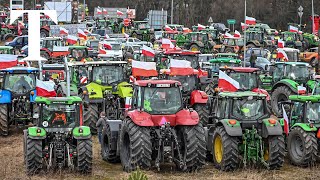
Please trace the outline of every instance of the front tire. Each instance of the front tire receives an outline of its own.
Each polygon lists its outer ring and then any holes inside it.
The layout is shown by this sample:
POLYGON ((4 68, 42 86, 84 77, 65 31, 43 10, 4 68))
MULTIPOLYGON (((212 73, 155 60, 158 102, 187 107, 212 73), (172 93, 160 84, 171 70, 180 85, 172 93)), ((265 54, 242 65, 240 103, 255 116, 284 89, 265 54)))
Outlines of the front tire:
POLYGON ((281 136, 269 136, 266 140, 266 145, 264 151, 264 159, 267 163, 270 170, 280 169, 283 166, 285 154, 285 145, 284 138, 281 134, 281 136))
POLYGON ((25 153, 26 162, 25 160, 27 170, 27 174, 30 175, 39 173, 43 166, 42 161, 42 140, 36 139, 31 139, 27 137, 26 142, 26 155, 25 153))
POLYGON ((0 134, 4 136, 7 136, 9 133, 9 126, 8 109, 8 105, 6 104, 1 104, 0 107, 0 134))
POLYGON ((288 100, 289 96, 293 94, 295 94, 289 87, 285 86, 279 86, 272 92, 271 99, 271 104, 272 110, 278 118, 282 116, 282 109, 280 105, 278 104, 279 102, 288 100))
POLYGON ((85 126, 89 126, 91 130, 92 134, 97 134, 97 130, 96 123, 97 122, 99 117, 98 106, 97 104, 89 104, 89 106, 87 110, 88 111, 84 111, 84 124, 85 126))
POLYGON ((92 171, 92 158, 93 160, 92 153, 92 142, 91 138, 89 139, 81 139, 77 140, 77 152, 78 156, 77 159, 77 170, 82 173, 91 173, 92 171))

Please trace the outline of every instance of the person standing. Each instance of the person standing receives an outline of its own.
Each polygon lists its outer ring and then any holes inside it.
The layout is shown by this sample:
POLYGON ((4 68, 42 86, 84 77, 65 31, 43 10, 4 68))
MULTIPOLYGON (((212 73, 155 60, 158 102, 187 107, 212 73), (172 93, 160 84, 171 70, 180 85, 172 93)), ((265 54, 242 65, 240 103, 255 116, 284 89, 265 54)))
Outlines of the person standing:
POLYGON ((255 66, 255 62, 256 64, 257 57, 254 52, 253 50, 252 53, 250 57, 250 64, 253 69, 255 66))
POLYGON ((100 115, 100 117, 97 122, 96 125, 98 132, 98 136, 99 142, 101 145, 102 132, 103 128, 105 125, 106 121, 105 112, 101 112, 100 115))

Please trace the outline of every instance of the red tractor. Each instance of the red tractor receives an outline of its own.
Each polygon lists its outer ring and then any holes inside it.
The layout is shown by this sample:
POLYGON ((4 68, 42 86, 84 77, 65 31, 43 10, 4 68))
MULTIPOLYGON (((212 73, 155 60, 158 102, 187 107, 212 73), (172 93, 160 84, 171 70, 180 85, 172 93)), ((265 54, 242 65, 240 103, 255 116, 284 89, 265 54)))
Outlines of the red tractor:
POLYGON ((191 109, 184 109, 181 89, 181 83, 173 80, 138 80, 133 83, 133 98, 124 120, 107 120, 103 129, 101 146, 103 159, 113 163, 121 160, 124 171, 132 171, 138 168, 145 169, 151 168, 153 161, 155 166, 160 171, 160 163, 167 162, 176 164, 177 169, 188 172, 198 170, 205 164, 206 154, 206 146, 204 129, 199 122, 199 117, 197 112, 191 109))
POLYGON ((40 51, 42 57, 43 57, 49 60, 54 59, 60 59, 63 57, 68 55, 69 54, 68 47, 63 46, 65 45, 65 44, 63 40, 61 38, 57 37, 48 37, 42 39, 42 47, 40 51))

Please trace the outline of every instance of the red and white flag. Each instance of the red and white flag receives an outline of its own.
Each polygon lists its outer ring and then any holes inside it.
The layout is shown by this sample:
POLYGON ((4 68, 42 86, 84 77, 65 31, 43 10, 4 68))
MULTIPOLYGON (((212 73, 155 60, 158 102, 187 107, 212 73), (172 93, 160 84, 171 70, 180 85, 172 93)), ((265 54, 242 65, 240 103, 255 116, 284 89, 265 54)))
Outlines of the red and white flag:
POLYGON ((158 75, 156 68, 156 63, 154 62, 144 62, 132 60, 132 75, 135 77, 141 76, 145 77, 156 76, 158 75))
POLYGON ((103 43, 103 47, 107 50, 111 50, 112 49, 112 45, 110 43, 104 42, 103 43))
POLYGON ((222 89, 224 91, 236 92, 240 87, 239 82, 237 82, 237 81, 233 79, 225 73, 223 71, 219 70, 219 74, 218 87, 222 89))
POLYGON ((298 94, 301 95, 302 94, 306 94, 306 87, 301 86, 297 86, 298 94))
POLYGON ((179 60, 171 59, 170 62, 170 74, 173 75, 182 75, 180 76, 192 75, 194 72, 193 68, 191 66, 191 62, 190 62, 186 60, 179 60))
POLYGON ((241 35, 239 31, 235 30, 234 37, 239 38, 241 37, 241 35))
POLYGON ((12 67, 17 65, 18 64, 18 60, 17 55, 5 54, 0 54, 0 69, 3 69, 12 67))
POLYGON ((281 39, 279 39, 278 42, 278 48, 284 48, 285 44, 285 42, 281 39))
POLYGON ((153 57, 155 56, 155 51, 151 48, 147 46, 143 45, 142 49, 142 53, 144 56, 153 57))
POLYGON ((81 38, 85 39, 86 40, 87 39, 87 35, 86 34, 83 30, 79 29, 78 30, 78 37, 81 38))
POLYGON ((86 35, 91 33, 90 32, 90 31, 86 29, 85 28, 84 32, 86 35))
POLYGON ((122 16, 124 13, 118 10, 116 11, 118 12, 116 12, 118 16, 122 16))
POLYGON ((107 54, 107 51, 105 49, 99 48, 99 54, 107 54))
POLYGON ((255 25, 256 23, 256 19, 252 17, 246 16, 245 21, 246 24, 251 25, 255 25))
POLYGON ((80 79, 80 84, 86 84, 88 80, 88 77, 84 76, 83 75, 80 79))
POLYGON ((289 131, 289 119, 283 105, 282 106, 283 115, 284 123, 284 131, 288 137, 289 131))
POLYGON ((68 30, 62 27, 60 27, 60 35, 68 35, 68 30))
POLYGON ((303 31, 299 31, 298 34, 303 34, 303 31))
POLYGON ((70 44, 76 44, 78 40, 78 38, 77 37, 72 35, 68 35, 67 38, 67 42, 70 44))
POLYGON ((286 53, 283 49, 279 48, 277 50, 277 58, 282 59, 284 59, 284 61, 288 61, 289 60, 287 54, 286 53))
POLYGON ((243 32, 247 27, 247 25, 246 24, 241 22, 241 27, 243 32))
POLYGON ((167 25, 165 25, 165 29, 164 27, 165 31, 172 31, 174 30, 167 25))
POLYGON ((224 34, 224 38, 234 38, 234 36, 227 32, 224 34))
POLYGON ((129 38, 130 36, 128 34, 124 33, 125 38, 129 38))
POLYGON ((162 38, 162 48, 165 49, 173 49, 175 47, 171 41, 171 40, 166 38, 162 38))
POLYGON ((198 24, 198 30, 200 31, 206 29, 206 26, 204 26, 200 24, 198 24))
POLYGON ((101 13, 105 14, 103 15, 108 14, 106 9, 104 8, 103 7, 103 12, 101 13))
POLYGON ((55 97, 57 95, 54 88, 55 84, 53 81, 42 81, 37 79, 36 82, 36 92, 37 96, 48 97, 55 97))
POLYGON ((289 27, 289 31, 292 32, 299 32, 299 31, 298 27, 297 27, 290 25, 289 27))
POLYGON ((105 39, 109 39, 110 38, 108 34, 105 34, 105 39))
POLYGON ((97 8, 97 14, 100 15, 102 14, 102 12, 100 8, 97 8))
POLYGON ((125 110, 127 110, 131 108, 132 97, 126 97, 125 102, 125 110))

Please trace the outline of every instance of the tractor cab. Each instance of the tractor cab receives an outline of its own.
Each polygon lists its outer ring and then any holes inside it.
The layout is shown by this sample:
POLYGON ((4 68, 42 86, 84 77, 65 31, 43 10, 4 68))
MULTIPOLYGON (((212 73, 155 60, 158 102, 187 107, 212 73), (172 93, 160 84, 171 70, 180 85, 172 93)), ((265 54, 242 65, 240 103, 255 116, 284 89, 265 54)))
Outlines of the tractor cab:
POLYGON ((88 56, 88 47, 84 46, 68 46, 69 52, 68 61, 79 61, 84 62, 93 61, 93 59, 88 56))
POLYGON ((209 53, 213 52, 213 49, 216 44, 213 41, 210 33, 204 32, 191 32, 186 35, 186 41, 184 45, 186 50, 187 49, 188 49, 195 52, 199 51, 203 53, 209 53))
POLYGON ((302 50, 303 46, 302 48, 302 43, 303 37, 296 32, 292 32, 286 31, 281 33, 281 39, 283 39, 285 43, 286 48, 287 47, 294 48, 301 50, 302 50))
POLYGON ((300 50, 299 49, 291 48, 281 48, 286 54, 288 58, 289 59, 282 60, 280 57, 279 61, 283 61, 296 62, 300 61, 300 56, 299 58, 300 52, 300 50))
POLYGON ((217 48, 219 52, 224 53, 237 53, 241 52, 244 45, 244 39, 242 38, 224 38, 222 45, 219 45, 215 46, 216 50, 217 48))

